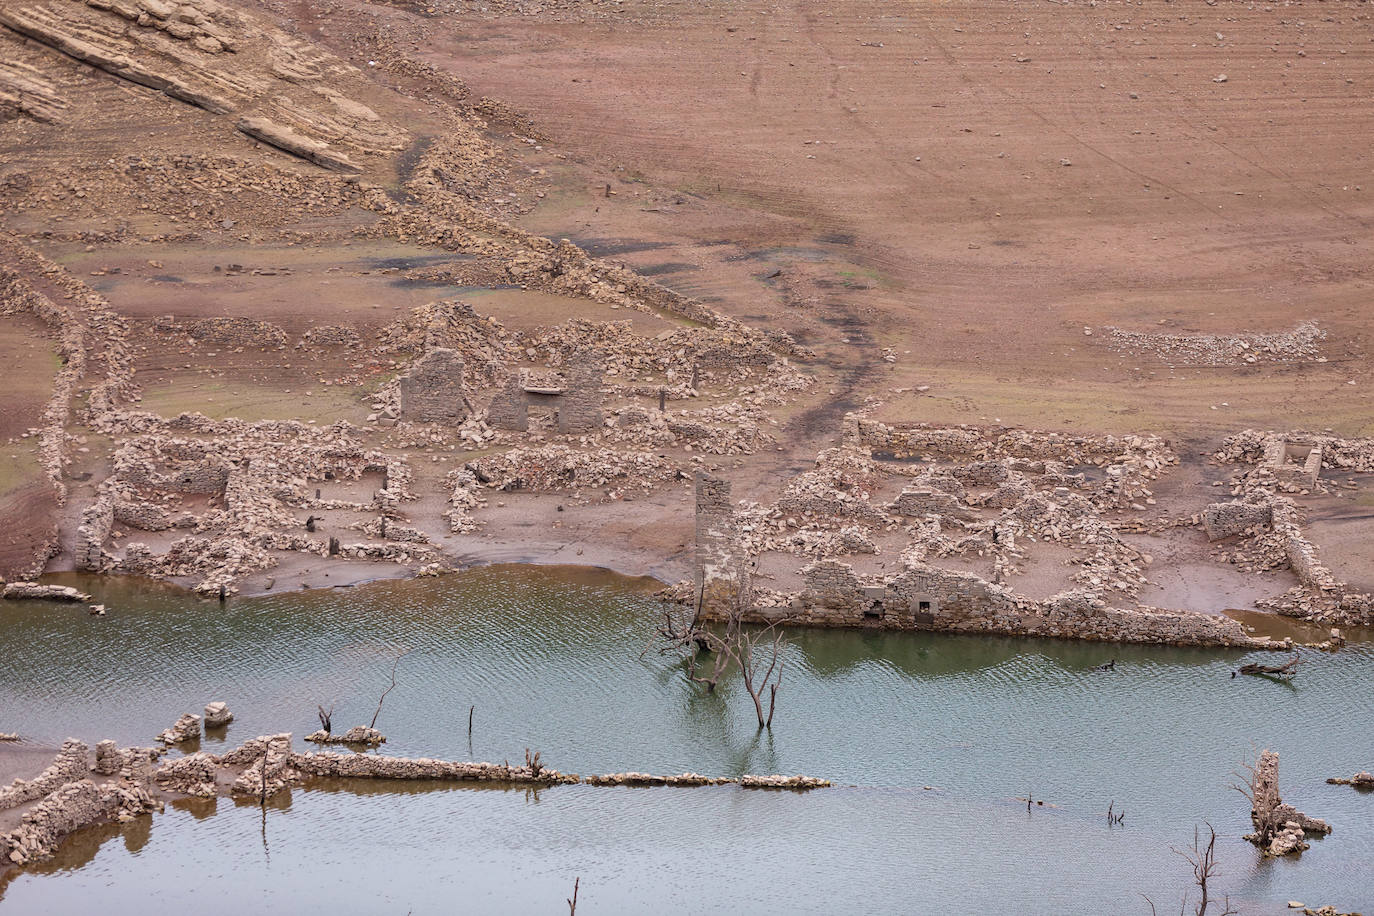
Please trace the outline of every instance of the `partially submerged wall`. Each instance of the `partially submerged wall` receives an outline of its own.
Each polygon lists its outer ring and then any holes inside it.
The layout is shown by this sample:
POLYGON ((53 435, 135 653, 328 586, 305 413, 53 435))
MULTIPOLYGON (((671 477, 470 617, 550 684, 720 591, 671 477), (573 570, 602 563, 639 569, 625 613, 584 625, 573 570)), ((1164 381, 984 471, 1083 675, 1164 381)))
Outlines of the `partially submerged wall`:
MULTIPOLYGON (((804 586, 787 607, 751 609, 744 620, 761 623, 781 620, 815 626, 868 626, 877 628, 1078 639, 1107 642, 1236 647, 1255 649, 1283 648, 1283 644, 1247 635, 1239 623, 1229 618, 1186 611, 1112 608, 1088 591, 1067 591, 1042 602, 1026 599, 977 576, 914 563, 895 576, 876 578, 858 576, 848 564, 824 559, 803 569, 804 586)), ((719 612, 704 613, 707 619, 721 619, 719 612)))

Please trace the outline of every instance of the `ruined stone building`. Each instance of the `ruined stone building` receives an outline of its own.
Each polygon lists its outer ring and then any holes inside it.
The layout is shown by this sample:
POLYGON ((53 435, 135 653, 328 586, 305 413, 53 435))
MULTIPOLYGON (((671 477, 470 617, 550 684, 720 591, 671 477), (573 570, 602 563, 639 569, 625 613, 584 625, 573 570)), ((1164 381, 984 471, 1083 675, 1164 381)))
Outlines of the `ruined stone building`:
POLYGON ((463 381, 464 362, 458 352, 447 348, 437 348, 430 351, 414 365, 410 373, 400 378, 400 409, 402 418, 415 422, 432 422, 453 425, 459 425, 474 411, 466 393, 463 381))
POLYGON ((489 424, 496 428, 523 432, 527 430, 530 411, 552 413, 558 433, 590 432, 599 429, 603 421, 601 384, 602 380, 601 360, 596 353, 582 353, 570 359, 566 368, 560 373, 538 372, 529 368, 512 372, 489 406, 489 424))
POLYGON ((1300 487, 1312 487, 1316 485, 1321 470, 1323 451, 1319 443, 1308 440, 1293 440, 1275 437, 1265 444, 1265 463, 1273 472, 1276 478, 1300 487))

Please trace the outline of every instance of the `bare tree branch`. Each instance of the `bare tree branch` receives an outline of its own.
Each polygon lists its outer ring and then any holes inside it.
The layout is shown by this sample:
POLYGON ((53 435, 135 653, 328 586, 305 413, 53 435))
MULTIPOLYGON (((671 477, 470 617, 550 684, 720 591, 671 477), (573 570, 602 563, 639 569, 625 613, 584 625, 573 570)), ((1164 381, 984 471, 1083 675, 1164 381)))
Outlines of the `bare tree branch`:
POLYGON ((378 706, 370 723, 368 728, 375 728, 375 724, 381 710, 385 697, 393 690, 396 685, 396 672, 401 658, 408 654, 410 650, 406 649, 399 652, 393 662, 390 683, 380 696, 378 706))

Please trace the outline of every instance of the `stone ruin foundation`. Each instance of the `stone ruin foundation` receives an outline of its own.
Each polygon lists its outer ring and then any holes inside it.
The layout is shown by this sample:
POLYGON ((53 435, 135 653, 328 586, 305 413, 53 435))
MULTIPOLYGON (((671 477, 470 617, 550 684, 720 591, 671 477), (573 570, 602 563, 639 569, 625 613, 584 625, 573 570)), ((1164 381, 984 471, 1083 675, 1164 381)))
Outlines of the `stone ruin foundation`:
POLYGON ((1302 487, 1314 487, 1319 477, 1322 465, 1323 451, 1319 443, 1308 440, 1274 438, 1266 444, 1264 462, 1278 479, 1302 487))

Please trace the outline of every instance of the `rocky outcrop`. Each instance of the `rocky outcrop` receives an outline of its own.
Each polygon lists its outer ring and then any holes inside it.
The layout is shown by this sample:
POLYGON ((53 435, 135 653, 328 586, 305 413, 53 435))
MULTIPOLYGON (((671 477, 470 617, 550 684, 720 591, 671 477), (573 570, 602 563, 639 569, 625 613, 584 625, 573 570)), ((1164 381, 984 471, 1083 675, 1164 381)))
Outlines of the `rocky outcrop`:
POLYGON ((23 116, 42 122, 53 122, 61 120, 69 105, 51 81, 39 70, 20 61, 0 61, 0 121, 23 116))
POLYGON ((223 728, 233 721, 234 716, 225 703, 217 701, 205 705, 203 723, 206 729, 217 728, 223 728))
POLYGON ((305 136, 288 127, 263 117, 249 117, 238 120, 235 128, 246 135, 330 170, 344 172, 357 172, 362 169, 345 155, 330 148, 328 143, 305 136))

